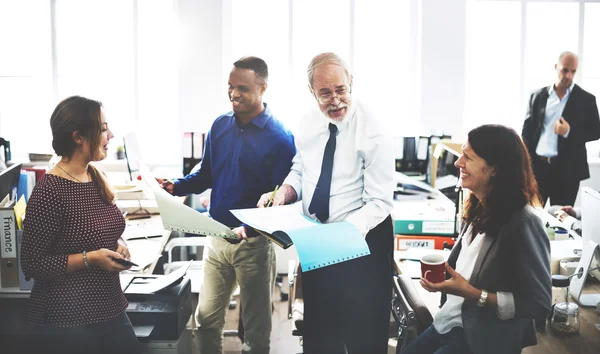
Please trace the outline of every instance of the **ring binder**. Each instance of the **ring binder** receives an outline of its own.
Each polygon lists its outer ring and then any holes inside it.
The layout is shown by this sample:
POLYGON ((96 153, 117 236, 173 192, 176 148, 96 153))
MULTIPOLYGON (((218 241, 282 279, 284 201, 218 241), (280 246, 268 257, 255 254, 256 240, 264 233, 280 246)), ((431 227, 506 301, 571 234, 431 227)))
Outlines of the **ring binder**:
POLYGON ((149 172, 148 168, 140 162, 139 170, 145 183, 149 185, 155 197, 161 216, 164 228, 170 230, 183 232, 200 235, 205 235, 237 240, 239 239, 238 235, 228 227, 209 217, 183 204, 176 198, 160 187, 157 181, 149 172))
POLYGON ((300 211, 299 205, 286 205, 274 207, 232 210, 233 215, 245 224, 250 226, 269 239, 281 239, 285 237, 295 244, 303 271, 309 271, 368 255, 370 251, 364 237, 360 233, 350 222, 343 222, 322 224, 308 218, 300 211))

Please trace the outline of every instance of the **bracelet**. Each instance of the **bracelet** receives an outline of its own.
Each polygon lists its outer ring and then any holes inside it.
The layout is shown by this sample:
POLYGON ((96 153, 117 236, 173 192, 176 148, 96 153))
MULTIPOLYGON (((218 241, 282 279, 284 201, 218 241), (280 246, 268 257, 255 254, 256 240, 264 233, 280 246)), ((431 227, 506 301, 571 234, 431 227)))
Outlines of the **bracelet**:
POLYGON ((84 266, 87 270, 88 268, 89 270, 90 266, 87 259, 87 252, 85 251, 82 252, 83 258, 84 266))
POLYGON ((484 307, 486 303, 488 295, 488 294, 487 290, 483 289, 482 288, 480 298, 478 299, 477 304, 478 307, 484 307))

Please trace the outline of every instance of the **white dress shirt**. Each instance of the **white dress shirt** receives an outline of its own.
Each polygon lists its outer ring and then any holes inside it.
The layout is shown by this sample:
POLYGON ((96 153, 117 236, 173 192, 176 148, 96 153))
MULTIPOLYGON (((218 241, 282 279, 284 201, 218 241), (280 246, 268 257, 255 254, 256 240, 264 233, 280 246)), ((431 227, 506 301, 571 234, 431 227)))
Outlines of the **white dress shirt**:
POLYGON ((341 121, 332 120, 315 107, 305 115, 295 136, 297 151, 291 170, 284 183, 292 186, 302 201, 304 214, 316 220, 316 215, 311 215, 308 210, 320 175, 325 146, 330 134, 328 127, 330 122, 338 127, 330 193, 329 218, 325 223, 347 221, 353 224, 364 236, 391 214, 393 196, 395 163, 393 153, 393 140, 389 132, 358 102, 354 100, 347 113, 346 117, 341 121))
MULTIPOLYGON (((558 142, 559 136, 554 132, 554 127, 562 115, 573 88, 574 86, 574 82, 566 91, 566 92, 562 99, 559 98, 554 88, 554 85, 551 85, 548 90, 548 97, 545 110, 541 134, 536 149, 536 154, 540 156, 550 157, 554 157, 558 155, 558 142)), ((568 138, 569 131, 564 138, 568 138)))
MULTIPOLYGON (((461 249, 456 262, 455 270, 464 278, 469 281, 479 254, 485 234, 481 233, 471 241, 472 237, 472 227, 470 224, 467 230, 460 239, 461 245, 461 249)), ((443 334, 448 333, 453 327, 463 327, 462 318, 462 306, 465 298, 458 296, 447 294, 447 300, 434 318, 433 326, 438 333, 443 334)), ((515 312, 514 297, 512 293, 506 292, 497 292, 497 314, 499 319, 504 320, 514 318, 515 312)))

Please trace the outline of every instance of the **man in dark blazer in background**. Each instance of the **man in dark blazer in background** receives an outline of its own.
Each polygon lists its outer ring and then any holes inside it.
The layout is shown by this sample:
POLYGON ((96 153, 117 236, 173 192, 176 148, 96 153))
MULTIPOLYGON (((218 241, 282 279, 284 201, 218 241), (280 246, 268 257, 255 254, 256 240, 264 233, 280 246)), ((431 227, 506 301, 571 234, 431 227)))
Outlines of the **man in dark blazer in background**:
POLYGON ((578 66, 578 58, 573 52, 562 52, 555 66, 557 77, 554 85, 537 90, 530 97, 528 109, 522 132, 522 137, 529 151, 543 204, 550 198, 551 204, 560 205, 573 205, 578 192, 580 181, 590 177, 587 161, 587 153, 585 143, 600 138, 600 120, 595 97, 572 82, 578 66))

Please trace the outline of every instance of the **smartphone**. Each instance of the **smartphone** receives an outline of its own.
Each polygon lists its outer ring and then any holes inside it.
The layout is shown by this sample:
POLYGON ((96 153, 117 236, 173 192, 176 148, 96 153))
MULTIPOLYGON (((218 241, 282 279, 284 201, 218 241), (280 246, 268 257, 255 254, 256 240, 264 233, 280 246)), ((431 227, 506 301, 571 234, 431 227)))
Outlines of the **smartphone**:
POLYGON ((113 258, 111 257, 114 261, 124 266, 135 266, 137 267, 138 265, 132 262, 125 259, 117 258, 113 258))

